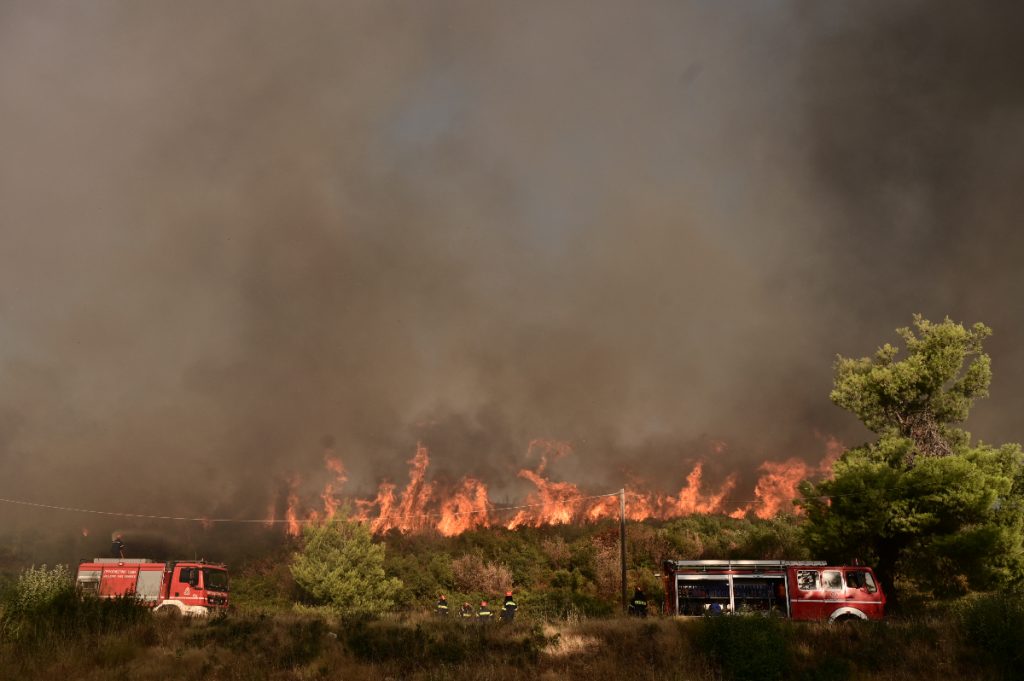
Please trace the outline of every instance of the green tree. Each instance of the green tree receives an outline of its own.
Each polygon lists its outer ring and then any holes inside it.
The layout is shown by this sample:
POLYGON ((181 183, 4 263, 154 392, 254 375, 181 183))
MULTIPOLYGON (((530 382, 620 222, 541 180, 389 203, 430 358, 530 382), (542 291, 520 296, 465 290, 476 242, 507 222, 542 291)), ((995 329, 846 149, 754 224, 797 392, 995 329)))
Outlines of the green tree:
POLYGON ((400 580, 385 576, 385 546, 373 542, 372 534, 364 524, 343 520, 335 520, 323 525, 308 525, 303 532, 303 548, 293 555, 290 568, 296 583, 314 602, 328 606, 341 613, 378 613, 393 607, 395 596, 403 586, 400 580))
POLYGON ((899 348, 885 343, 872 358, 837 358, 832 402, 855 414, 879 439, 846 451, 834 466, 832 478, 816 483, 805 481, 801 487, 807 518, 804 537, 812 551, 835 562, 859 558, 873 565, 888 593, 894 597, 896 578, 912 580, 918 587, 935 593, 956 593, 971 588, 992 588, 1020 579, 1024 572, 1022 476, 1022 452, 1017 443, 993 447, 980 442, 972 445, 970 434, 960 428, 975 400, 987 396, 991 374, 990 359, 981 346, 992 331, 981 323, 969 329, 948 319, 934 324, 916 314, 912 327, 896 330, 906 346, 906 356, 898 360, 899 348))

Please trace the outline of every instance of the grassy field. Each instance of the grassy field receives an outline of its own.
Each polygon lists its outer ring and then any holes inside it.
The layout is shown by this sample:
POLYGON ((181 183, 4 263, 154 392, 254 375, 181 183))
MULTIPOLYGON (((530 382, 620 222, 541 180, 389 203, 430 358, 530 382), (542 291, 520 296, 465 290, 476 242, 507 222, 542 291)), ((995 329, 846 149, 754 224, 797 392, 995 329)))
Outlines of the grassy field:
POLYGON ((0 679, 141 679, 299 680, 304 679, 596 679, 795 679, 839 681, 847 679, 1012 679, 1021 662, 1021 607, 992 597, 961 605, 948 615, 837 626, 752 617, 677 620, 669 618, 638 620, 615 618, 548 622, 526 618, 513 624, 476 625, 417 616, 346 622, 309 614, 245 614, 202 620, 162 617, 132 612, 126 604, 76 606, 67 603, 35 616, 32 626, 16 631, 7 630, 0 646, 0 679))
MULTIPOLYGON (((640 620, 612 616, 618 594, 617 560, 602 568, 602 527, 471 533, 448 540, 420 537, 393 537, 389 573, 404 579, 400 610, 371 619, 342 619, 307 602, 288 571, 289 547, 233 570, 231 615, 204 620, 160 617, 128 600, 79 599, 67 567, 0 572, 0 681, 140 679, 252 680, 353 679, 580 679, 625 681, 646 679, 848 681, 867 679, 1017 679, 1024 668, 1024 598, 1018 595, 976 595, 940 603, 924 592, 905 591, 902 608, 883 622, 832 625, 743 616, 678 620, 656 617, 640 620), (502 566, 514 580, 521 612, 513 626, 438 620, 427 614, 441 588, 453 605, 501 593, 495 584, 487 591, 471 592, 479 577, 466 578, 458 569, 469 565, 464 556, 476 556, 480 565, 502 566)), ((659 554, 676 555, 685 537, 721 541, 728 534, 738 555, 791 555, 791 542, 780 523, 736 522, 690 518, 662 527, 636 526, 631 535, 632 576, 651 575, 659 554)), ((657 581, 647 590, 652 604, 660 603, 657 581)), ((701 550, 725 551, 700 539, 701 550)))

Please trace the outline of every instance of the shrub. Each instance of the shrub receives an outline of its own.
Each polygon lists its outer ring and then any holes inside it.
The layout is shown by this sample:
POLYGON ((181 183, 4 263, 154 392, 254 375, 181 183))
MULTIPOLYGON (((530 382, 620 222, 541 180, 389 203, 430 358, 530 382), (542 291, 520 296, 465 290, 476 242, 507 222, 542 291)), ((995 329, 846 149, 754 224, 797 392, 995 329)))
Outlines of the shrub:
POLYGON ((788 677, 790 654, 789 623, 772 618, 753 616, 708 617, 700 621, 696 634, 698 647, 721 669, 723 677, 732 681, 764 681, 788 677))
POLYGON ((321 526, 307 526, 304 532, 304 548, 293 556, 291 571, 296 583, 315 604, 328 605, 338 613, 378 613, 393 608, 395 596, 402 587, 400 580, 386 577, 384 567, 385 550, 383 545, 374 543, 369 529, 360 523, 336 520, 321 526))
POLYGON ((461 591, 468 593, 480 592, 487 593, 504 593, 512 588, 512 573, 505 565, 485 561, 479 556, 475 554, 468 554, 452 561, 451 569, 455 584, 461 591))
POLYGON ((60 592, 47 602, 37 602, 30 608, 8 607, 0 623, 0 638, 17 641, 30 646, 48 646, 57 641, 64 641, 126 630, 150 617, 150 610, 133 597, 122 597, 110 599, 82 598, 73 588, 60 592))
POLYGON ((74 585, 68 565, 58 564, 49 569, 44 564, 38 567, 33 566, 24 570, 19 577, 14 591, 11 606, 13 611, 27 613, 45 608, 69 592, 74 591, 74 585))
POLYGON ((557 588, 539 592, 525 594, 518 600, 521 616, 535 616, 547 619, 577 619, 581 617, 602 617, 609 616, 615 612, 615 607, 606 601, 589 594, 569 588, 557 588))
POLYGON ((1018 674, 1024 665, 1024 600, 1019 596, 1007 594, 993 594, 967 600, 958 610, 957 619, 961 635, 969 650, 970 662, 992 667, 1007 678, 1019 678, 1018 674))
POLYGON ((6 592, 0 613, 0 637, 7 639, 16 639, 23 638, 33 622, 45 616, 48 610, 60 610, 66 601, 75 599, 74 585, 67 566, 58 564, 49 569, 45 564, 38 567, 34 566, 25 569, 18 578, 13 588, 6 592))

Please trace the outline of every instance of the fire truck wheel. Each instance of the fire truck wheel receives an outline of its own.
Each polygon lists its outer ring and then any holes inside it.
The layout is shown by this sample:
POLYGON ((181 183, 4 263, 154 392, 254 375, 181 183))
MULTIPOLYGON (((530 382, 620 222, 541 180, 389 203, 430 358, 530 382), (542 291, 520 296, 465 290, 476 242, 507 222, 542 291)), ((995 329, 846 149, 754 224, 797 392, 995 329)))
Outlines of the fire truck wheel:
POLYGON ((176 604, 165 604, 155 609, 155 614, 168 619, 178 619, 183 616, 181 610, 176 604))

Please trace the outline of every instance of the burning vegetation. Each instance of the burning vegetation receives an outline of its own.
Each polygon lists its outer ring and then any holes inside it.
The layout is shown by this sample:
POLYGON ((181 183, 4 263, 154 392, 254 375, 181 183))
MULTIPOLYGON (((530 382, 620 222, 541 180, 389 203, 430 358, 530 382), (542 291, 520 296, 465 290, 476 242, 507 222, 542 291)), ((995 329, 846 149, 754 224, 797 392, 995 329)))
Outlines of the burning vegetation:
MULTIPOLYGON (((534 488, 518 506, 491 502, 486 482, 467 475, 450 485, 429 477, 430 455, 427 447, 419 442, 409 463, 409 476, 404 488, 390 481, 380 482, 374 497, 358 498, 343 494, 348 478, 343 461, 328 450, 323 457, 328 478, 317 498, 302 499, 299 493, 300 477, 292 475, 282 496, 288 535, 298 535, 304 523, 319 523, 341 515, 368 524, 372 532, 436 532, 444 536, 454 536, 470 530, 493 527, 515 528, 586 523, 617 517, 619 510, 618 493, 588 494, 575 483, 551 479, 548 466, 554 461, 572 454, 570 443, 541 439, 530 441, 526 458, 538 461, 536 467, 519 470, 518 477, 531 483, 534 488)), ((826 476, 843 448, 836 439, 827 439, 825 457, 815 466, 794 457, 784 461, 766 461, 760 465, 752 499, 734 499, 738 478, 734 472, 713 487, 704 480, 704 463, 695 462, 676 493, 657 492, 642 480, 625 486, 626 518, 632 521, 663 520, 694 514, 717 514, 740 518, 752 515, 764 520, 793 509, 791 501, 797 497, 797 485, 806 478, 826 476)), ((268 527, 278 522, 275 512, 282 500, 278 497, 269 505, 268 527)), ((714 443, 719 454, 726 445, 714 443)))

